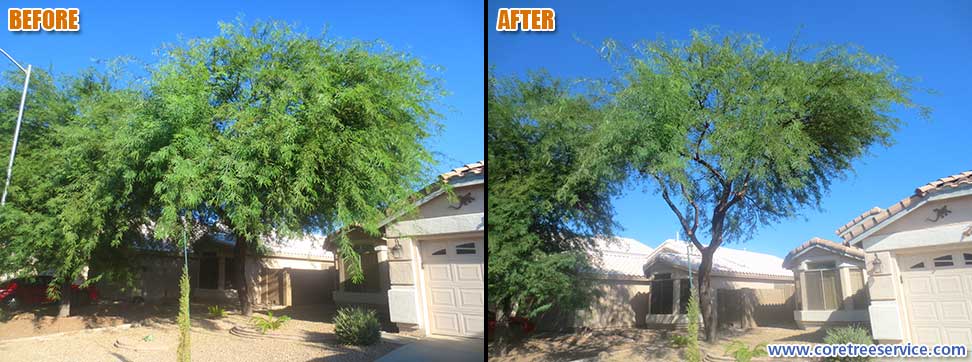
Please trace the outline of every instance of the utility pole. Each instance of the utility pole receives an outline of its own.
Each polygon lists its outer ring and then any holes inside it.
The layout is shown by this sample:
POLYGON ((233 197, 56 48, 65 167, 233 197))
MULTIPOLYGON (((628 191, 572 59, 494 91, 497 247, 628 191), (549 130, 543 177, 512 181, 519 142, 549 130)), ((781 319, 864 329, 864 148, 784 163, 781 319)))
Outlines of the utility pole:
POLYGON ((14 135, 8 165, 6 176, 6 180, 2 196, 0 199, 0 207, 5 205, 11 178, 13 165, 17 147, 27 92, 31 75, 32 66, 28 64, 26 69, 22 66, 4 50, 0 47, 0 52, 1 52, 22 71, 25 73, 25 77, 23 89, 17 117, 14 135))

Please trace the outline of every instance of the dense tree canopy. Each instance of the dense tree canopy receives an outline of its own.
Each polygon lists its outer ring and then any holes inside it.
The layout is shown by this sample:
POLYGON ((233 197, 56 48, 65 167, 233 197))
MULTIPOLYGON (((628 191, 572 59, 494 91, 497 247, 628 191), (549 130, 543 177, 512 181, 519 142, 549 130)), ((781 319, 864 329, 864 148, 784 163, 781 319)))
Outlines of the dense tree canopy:
MULTIPOLYGON (((685 235, 703 255, 698 284, 707 335, 711 340, 715 332, 708 280, 713 254, 725 241, 744 240, 756 227, 794 216, 804 207, 817 206, 832 181, 851 169, 852 161, 876 144, 889 144, 899 121, 893 114, 893 106, 916 107, 908 97, 913 88, 911 79, 900 76, 886 59, 868 54, 858 48, 846 46, 826 47, 815 52, 793 45, 781 52, 766 47, 758 37, 695 32, 689 42, 648 42, 637 45, 622 65, 623 77, 606 112, 607 120, 597 129, 597 140, 586 152, 585 167, 603 172, 622 182, 633 179, 653 185, 677 217, 685 235)), ((607 49, 616 49, 610 41, 607 49)))
POLYGON ((599 123, 600 113, 591 97, 581 94, 572 94, 566 83, 540 73, 525 81, 490 77, 488 85, 488 120, 487 124, 488 158, 491 168, 487 181, 489 185, 487 237, 489 304, 498 308, 500 320, 514 313, 530 317, 538 315, 556 305, 564 311, 586 306, 591 295, 590 282, 578 277, 589 265, 589 254, 593 249, 593 235, 611 235, 613 225, 609 198, 610 190, 599 179, 586 179, 567 185, 567 176, 578 171, 582 149, 588 145, 592 136, 591 130, 599 123))
MULTIPOLYGON (((0 272, 37 272, 54 269, 63 280, 75 278, 83 267, 98 262, 92 253, 111 256, 131 243, 146 224, 155 238, 171 242, 181 237, 183 230, 228 233, 236 242, 237 260, 244 260, 247 252, 259 252, 265 241, 312 232, 327 232, 353 224, 373 233, 390 210, 405 208, 410 195, 424 182, 432 157, 423 142, 435 128, 433 104, 441 94, 437 80, 429 75, 430 68, 408 54, 393 51, 383 44, 333 40, 301 34, 282 22, 258 22, 249 27, 240 23, 222 23, 219 36, 163 47, 160 61, 150 67, 148 78, 122 85, 106 74, 88 72, 58 88, 46 75, 32 83, 24 134, 15 169, 10 201, 0 216, 0 272)), ((339 255, 346 261, 353 281, 362 281, 358 256, 346 239, 339 237, 339 255)), ((248 314, 250 281, 239 281, 241 306, 248 314)), ((10 111, 12 87, 0 93, 4 115, 10 111)), ((246 262, 237 263, 242 278, 246 262)), ((3 133, 13 125, 4 121, 3 133)))

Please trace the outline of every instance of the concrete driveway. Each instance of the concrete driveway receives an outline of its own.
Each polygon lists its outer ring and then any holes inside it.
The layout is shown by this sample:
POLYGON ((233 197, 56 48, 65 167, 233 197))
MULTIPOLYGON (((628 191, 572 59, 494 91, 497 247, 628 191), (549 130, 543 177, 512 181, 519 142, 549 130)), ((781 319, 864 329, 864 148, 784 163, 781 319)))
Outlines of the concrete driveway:
POLYGON ((396 349, 378 359, 377 362, 397 362, 420 361, 483 361, 485 358, 484 343, 484 339, 440 338, 435 338, 429 337, 411 343, 396 349))

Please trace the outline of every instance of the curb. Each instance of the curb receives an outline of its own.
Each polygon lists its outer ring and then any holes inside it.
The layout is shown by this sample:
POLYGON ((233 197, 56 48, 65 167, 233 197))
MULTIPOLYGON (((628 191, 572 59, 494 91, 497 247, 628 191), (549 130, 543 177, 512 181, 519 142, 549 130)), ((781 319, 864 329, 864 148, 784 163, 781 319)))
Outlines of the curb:
POLYGON ((10 339, 0 340, 0 344, 13 343, 26 341, 43 340, 65 336, 78 334, 91 333, 113 330, 118 330, 129 329, 133 327, 139 327, 140 323, 127 323, 121 325, 89 329, 85 329, 73 331, 62 332, 38 336, 25 337, 10 339))

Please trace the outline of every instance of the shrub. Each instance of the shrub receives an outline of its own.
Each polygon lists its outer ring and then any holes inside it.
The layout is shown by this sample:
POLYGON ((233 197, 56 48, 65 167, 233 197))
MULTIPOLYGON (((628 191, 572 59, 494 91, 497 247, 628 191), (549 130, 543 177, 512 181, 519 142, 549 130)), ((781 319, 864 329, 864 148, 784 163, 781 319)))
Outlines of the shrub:
POLYGON ((750 349, 749 346, 739 341, 732 341, 726 348, 726 354, 734 357, 737 362, 749 362, 755 357, 760 357, 767 356, 766 343, 761 343, 750 349))
MULTIPOLYGON (((831 344, 845 344, 849 343, 856 344, 873 344, 873 341, 867 328, 857 325, 844 327, 828 329, 824 338, 824 343, 831 344)), ((862 362, 869 361, 870 357, 829 357, 824 360, 831 362, 839 361, 842 362, 862 362)))
POLYGON ((226 312, 225 309, 218 305, 213 305, 208 307, 208 310, 210 318, 222 318, 226 316, 226 312))
POLYGON ((290 317, 285 315, 278 317, 274 317, 272 311, 268 311, 266 317, 257 316, 251 317, 251 323, 255 325, 258 330, 262 333, 266 333, 267 330, 276 330, 283 326, 286 322, 290 320, 290 317))
POLYGON ((380 340, 380 325, 375 311, 356 307, 352 308, 341 308, 334 319, 335 333, 339 341, 344 344, 357 345, 370 345, 376 343, 380 340))
POLYGON ((179 342, 177 350, 178 362, 191 362, 190 349, 190 314, 189 305, 190 281, 188 275, 188 268, 184 266, 183 274, 180 280, 180 287, 179 310, 178 320, 179 332, 179 342))
POLYGON ((689 339, 686 335, 678 334, 672 334, 670 337, 671 346, 674 348, 682 348, 686 347, 689 343, 689 339))
POLYGON ((695 288, 690 288, 690 294, 687 309, 687 317, 688 321, 687 330, 687 336, 685 356, 686 360, 690 362, 700 362, 702 359, 702 354, 698 343, 698 339, 700 315, 700 310, 698 297, 695 288))

